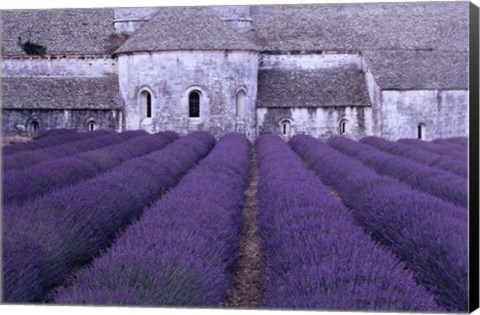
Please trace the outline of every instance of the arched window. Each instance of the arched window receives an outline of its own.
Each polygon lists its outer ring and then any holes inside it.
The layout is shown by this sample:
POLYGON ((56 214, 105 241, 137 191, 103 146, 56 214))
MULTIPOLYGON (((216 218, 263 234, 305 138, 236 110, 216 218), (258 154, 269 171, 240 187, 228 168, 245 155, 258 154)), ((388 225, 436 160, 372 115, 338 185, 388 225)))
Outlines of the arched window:
POLYGON ((192 118, 196 118, 200 117, 200 93, 197 91, 192 91, 189 95, 189 117, 192 118))
POLYGON ((93 131, 97 129, 97 125, 95 121, 91 120, 93 121, 89 121, 87 125, 88 125, 88 129, 89 131, 93 131))
POLYGON ((38 132, 39 128, 39 123, 36 121, 32 121, 30 124, 30 130, 33 134, 34 133, 38 132))
POLYGON ((421 140, 425 139, 425 124, 421 123, 419 123, 417 127, 417 138, 419 139, 423 139, 421 140))
POLYGON ((151 92, 145 90, 141 92, 140 97, 140 107, 141 117, 151 118, 152 116, 152 101, 151 92))
POLYGON ((290 121, 286 120, 283 120, 281 123, 281 134, 284 136, 288 136, 290 133, 290 121))
POLYGON ((245 106, 246 94, 244 90, 239 90, 236 96, 236 117, 240 119, 243 119, 244 117, 245 106))
POLYGON ((346 126, 348 121, 344 119, 344 121, 343 119, 340 123, 340 135, 345 135, 346 133, 346 126))
POLYGON ((152 109, 151 98, 151 94, 147 92, 146 99, 146 116, 147 118, 151 118, 152 116, 152 109))

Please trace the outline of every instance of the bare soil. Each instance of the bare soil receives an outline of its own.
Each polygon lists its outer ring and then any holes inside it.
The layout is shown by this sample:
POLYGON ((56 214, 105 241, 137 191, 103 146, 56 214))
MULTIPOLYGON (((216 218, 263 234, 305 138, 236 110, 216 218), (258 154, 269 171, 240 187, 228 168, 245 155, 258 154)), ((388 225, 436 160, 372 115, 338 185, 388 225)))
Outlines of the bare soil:
POLYGON ((257 233, 257 199, 256 195, 259 175, 254 151, 252 147, 251 154, 250 182, 245 192, 246 198, 246 204, 243 210, 244 220, 244 229, 241 236, 239 253, 237 253, 239 260, 238 268, 234 274, 233 287, 228 291, 224 307, 241 308, 259 308, 262 302, 262 281, 263 269, 261 255, 261 243, 259 235, 257 233))

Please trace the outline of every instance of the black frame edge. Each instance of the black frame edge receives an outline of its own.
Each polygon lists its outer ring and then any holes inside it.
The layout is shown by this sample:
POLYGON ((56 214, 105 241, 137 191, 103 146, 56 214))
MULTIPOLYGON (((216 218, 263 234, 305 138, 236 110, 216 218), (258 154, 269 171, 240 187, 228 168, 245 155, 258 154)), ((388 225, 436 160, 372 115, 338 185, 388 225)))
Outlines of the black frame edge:
POLYGON ((469 100, 469 312, 472 312, 479 307, 479 214, 479 116, 479 8, 470 1, 469 16, 469 100))

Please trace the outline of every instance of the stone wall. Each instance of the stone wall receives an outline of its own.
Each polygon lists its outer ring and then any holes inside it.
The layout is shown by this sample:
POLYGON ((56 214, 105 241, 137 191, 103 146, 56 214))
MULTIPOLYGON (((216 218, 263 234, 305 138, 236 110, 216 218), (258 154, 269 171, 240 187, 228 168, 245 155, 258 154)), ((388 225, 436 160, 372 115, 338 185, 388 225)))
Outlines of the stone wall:
POLYGON ((71 77, 100 77, 117 73, 117 61, 110 57, 101 57, 70 56, 72 57, 39 58, 41 57, 12 59, 12 58, 3 59, 0 64, 2 77, 71 77))
POLYGON ((290 125, 290 129, 286 138, 289 138, 297 134, 308 134, 316 138, 322 139, 341 134, 340 127, 342 120, 345 120, 345 133, 343 135, 353 139, 359 139, 372 133, 370 121, 372 112, 371 107, 348 106, 344 107, 329 107, 307 108, 257 108, 257 135, 269 133, 283 136, 282 122, 288 121, 290 125))
MULTIPOLYGON (((284 138, 289 138, 296 134, 308 134, 316 138, 325 138, 341 134, 340 127, 341 121, 345 120, 345 136, 356 139, 372 134, 372 107, 339 106, 334 107, 300 108, 296 107, 290 108, 257 108, 257 134, 271 133, 283 136, 283 130, 282 122, 288 121, 289 125, 288 135, 284 138)), ((363 69, 364 65, 363 60, 358 53, 343 53, 339 54, 321 53, 308 53, 306 54, 286 54, 262 55, 260 61, 260 69, 297 70, 333 69, 354 70, 363 69)), ((374 82, 366 78, 367 87, 372 90, 371 101, 373 96, 374 82)))
POLYGON ((267 69, 290 70, 303 70, 326 69, 334 69, 357 70, 362 68, 362 60, 358 54, 321 54, 286 54, 262 55, 260 61, 260 69, 267 69))
MULTIPOLYGON (((367 135, 374 135, 393 140, 401 138, 417 138, 418 123, 425 124, 425 139, 468 135, 468 90, 415 90, 407 91, 381 90, 367 64, 358 53, 333 54, 323 53, 260 55, 254 52, 238 51, 170 51, 164 52, 121 55, 116 59, 106 56, 75 56, 6 58, 0 63, 1 77, 100 77, 118 73, 124 112, 113 110, 3 110, 3 133, 27 132, 32 119, 38 120, 41 128, 76 128, 80 130, 87 128, 87 120, 95 120, 100 128, 111 129, 144 129, 150 132, 165 130, 174 130, 182 134, 197 130, 208 130, 218 137, 230 131, 240 131, 253 140, 257 133, 281 133, 281 121, 287 119, 291 124, 290 134, 307 133, 319 139, 339 134, 341 119, 347 119, 346 136, 357 139, 367 135), (258 69, 300 70, 327 69, 362 69, 365 74, 365 80, 372 107, 335 107, 276 109, 256 108, 258 69), (201 92, 201 109, 200 118, 188 118, 188 97, 190 92, 195 90, 201 92), (152 96, 152 118, 146 118, 141 91, 148 91, 152 96), (237 93, 241 90, 245 92, 244 118, 237 117, 236 111, 237 93)), ((116 19, 123 20, 148 19, 153 11, 121 11, 116 11, 116 19)))
POLYGON ((390 140, 396 140, 402 138, 417 138, 419 124, 424 124, 425 128, 425 140, 430 140, 441 137, 468 136, 468 90, 451 90, 447 91, 431 90, 399 91, 389 91, 382 91, 382 96, 380 128, 380 136, 390 140))
POLYGON ((438 116, 436 132, 436 138, 443 138, 457 136, 468 136, 469 130, 469 94, 468 90, 446 90, 438 92, 437 102, 438 110, 438 116))
POLYGON ((115 31, 118 33, 132 33, 140 27, 149 20, 158 12, 159 8, 115 8, 114 11, 114 22, 113 20, 115 31))
POLYGON ((16 110, 2 109, 2 131, 3 135, 23 134, 30 134, 30 130, 32 122, 36 121, 40 129, 66 128, 80 130, 88 130, 88 122, 95 122, 95 129, 103 129, 121 131, 122 112, 115 110, 52 110, 40 109, 36 110, 32 109, 16 110))
POLYGON ((379 126, 382 118, 382 114, 380 110, 381 104, 381 91, 372 72, 370 70, 367 64, 362 57, 362 69, 364 73, 365 77, 365 81, 370 100, 372 107, 371 122, 370 120, 372 135, 381 136, 379 126))
MULTIPOLYGON (((70 78, 99 78, 117 73, 117 61, 109 56, 47 56, 45 57, 32 57, 6 58, 0 63, 1 77, 5 78, 12 77, 20 77, 29 78, 33 77, 70 78)), ((121 130, 122 126, 122 114, 119 110, 45 109, 2 109, 2 134, 26 134, 30 133, 31 122, 36 121, 41 129, 66 128, 81 130, 87 130, 89 121, 95 122, 95 127, 100 129, 121 130)))
POLYGON ((255 135, 255 109, 257 89, 258 57, 256 53, 241 51, 168 51, 170 52, 147 53, 131 55, 120 55, 118 59, 120 88, 125 110, 125 125, 127 130, 140 128, 152 132, 164 130, 173 130, 183 134, 196 130, 206 130, 218 137, 230 131, 237 131, 245 133, 248 137, 253 139, 255 135), (200 118, 189 118, 188 111, 188 99, 191 91, 199 91, 201 95, 200 104, 200 118), (242 119, 236 117, 236 96, 239 90, 243 90, 246 94, 244 115, 242 119), (152 95, 152 118, 145 118, 145 105, 141 95, 144 90, 152 95))

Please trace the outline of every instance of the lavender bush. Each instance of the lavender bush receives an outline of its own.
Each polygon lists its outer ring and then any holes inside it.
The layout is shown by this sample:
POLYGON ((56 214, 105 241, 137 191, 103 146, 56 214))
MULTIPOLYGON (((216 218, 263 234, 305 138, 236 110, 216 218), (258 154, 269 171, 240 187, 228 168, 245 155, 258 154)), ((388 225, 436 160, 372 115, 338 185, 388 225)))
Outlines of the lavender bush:
POLYGON ((208 156, 188 174, 182 179, 181 183, 167 194, 152 207, 146 210, 140 220, 128 228, 109 250, 78 276, 73 286, 56 296, 56 302, 63 304, 160 305, 195 306, 218 306, 223 300, 227 290, 232 284, 232 270, 236 260, 236 255, 242 228, 242 210, 245 200, 244 194, 249 178, 249 143, 244 135, 233 133, 224 136, 208 156))
MULTIPOLYGON (((4 173, 3 198, 4 205, 11 203, 22 203, 35 196, 46 193, 63 186, 75 184, 75 183, 95 176, 101 173, 109 170, 126 160, 158 150, 179 137, 175 132, 164 132, 157 134, 140 136, 115 145, 109 146, 95 150, 81 153, 64 158, 46 161, 33 166, 25 170, 14 170, 4 173)), ((5 209, 8 211, 8 205, 5 209)))
POLYGON ((63 144, 70 142, 83 140, 102 135, 110 134, 111 132, 104 130, 98 130, 91 132, 86 132, 70 134, 54 136, 44 138, 37 140, 26 142, 18 143, 11 145, 3 147, 3 155, 7 155, 14 154, 19 152, 46 148, 55 146, 63 144))
POLYGON ((74 268, 86 262, 110 245, 116 234, 141 215, 143 208, 149 205, 171 187, 200 159, 207 154, 216 141, 211 135, 205 132, 196 132, 180 139, 160 150, 128 161, 108 172, 89 180, 83 181, 75 185, 56 190, 39 198, 4 212, 3 247, 4 251, 3 262, 3 300, 8 303, 37 302, 43 300, 50 289, 62 283, 74 268))
POLYGON ((256 147, 260 177, 258 189, 259 231, 262 238, 263 261, 266 268, 264 284, 264 306, 272 308, 324 309, 339 310, 426 311, 439 310, 431 295, 422 287, 416 284, 412 276, 394 256, 375 244, 350 217, 347 210, 316 177, 308 171, 299 157, 278 137, 269 135, 259 138, 256 147))
POLYGON ((45 137, 56 136, 71 134, 76 133, 76 130, 74 129, 59 128, 55 128, 55 129, 42 130, 38 132, 38 133, 35 138, 36 139, 40 139, 45 137))
POLYGON ((328 144, 339 151, 354 157, 381 174, 391 176, 409 185, 414 188, 466 208, 468 204, 467 186, 467 182, 465 178, 450 173, 440 169, 426 166, 411 160, 389 154, 362 143, 343 137, 334 137, 329 139, 328 144))
POLYGON ((467 160, 467 156, 466 154, 438 144, 431 142, 424 141, 415 139, 401 139, 397 142, 406 144, 411 146, 442 155, 448 156, 454 159, 459 160, 467 160))
POLYGON ((414 273, 415 279, 436 295, 436 301, 448 310, 466 312, 468 308, 467 214, 464 209, 411 189, 392 178, 379 175, 357 160, 340 153, 310 136, 296 136, 290 142, 293 149, 300 154, 318 176, 333 189, 350 209, 357 222, 369 233, 374 240, 391 249, 414 273))
POLYGON ((123 133, 111 133, 94 137, 80 141, 71 142, 49 148, 26 151, 4 157, 3 162, 3 167, 5 171, 14 170, 23 170, 45 161, 53 159, 57 159, 79 153, 88 151, 107 146, 114 145, 141 135, 145 135, 145 132, 140 133, 137 131, 127 131, 123 133))
MULTIPOLYGON (((446 141, 460 145, 464 147, 468 147, 468 138, 466 137, 452 137, 448 138, 445 138, 437 140, 438 141, 442 141, 440 142, 446 141)), ((436 142, 435 140, 434 142, 436 142)))
POLYGON ((381 138, 371 136, 369 137, 365 137, 359 142, 370 145, 380 150, 396 155, 408 158, 410 159, 429 166, 440 168, 447 171, 464 177, 468 177, 468 170, 466 161, 462 160, 457 160, 450 158, 450 157, 419 149, 402 143, 389 141, 381 138))
POLYGON ((440 138, 438 139, 432 140, 431 143, 437 144, 443 147, 451 149, 461 153, 465 156, 467 155, 467 146, 462 144, 463 143, 457 143, 448 139, 444 139, 440 138))

